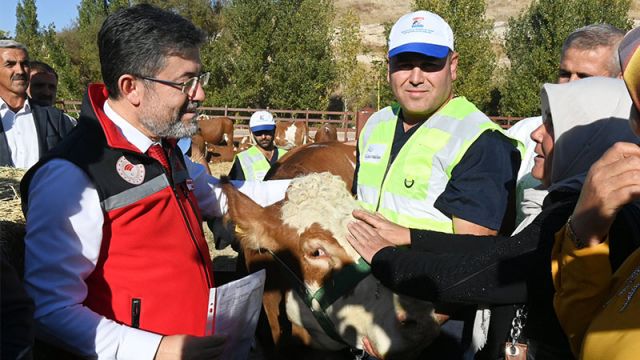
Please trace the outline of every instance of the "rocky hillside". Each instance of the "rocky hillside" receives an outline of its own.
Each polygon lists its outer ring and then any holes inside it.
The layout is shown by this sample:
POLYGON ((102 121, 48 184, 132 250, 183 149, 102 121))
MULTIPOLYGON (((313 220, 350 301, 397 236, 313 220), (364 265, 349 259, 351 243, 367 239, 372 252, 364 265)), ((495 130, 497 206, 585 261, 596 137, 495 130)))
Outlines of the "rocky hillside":
MULTIPOLYGON (((379 53, 382 55, 385 43, 384 34, 384 23, 388 22, 392 23, 402 15, 410 11, 414 0, 336 0, 335 5, 337 12, 340 13, 352 8, 360 18, 363 41, 374 57, 379 53)), ((511 17, 516 16, 530 4, 531 0, 487 0, 487 17, 495 22, 494 28, 499 39, 505 29, 506 21, 511 17)), ((636 26, 640 26, 640 0, 632 0, 631 11, 630 16, 636 20, 636 26)))

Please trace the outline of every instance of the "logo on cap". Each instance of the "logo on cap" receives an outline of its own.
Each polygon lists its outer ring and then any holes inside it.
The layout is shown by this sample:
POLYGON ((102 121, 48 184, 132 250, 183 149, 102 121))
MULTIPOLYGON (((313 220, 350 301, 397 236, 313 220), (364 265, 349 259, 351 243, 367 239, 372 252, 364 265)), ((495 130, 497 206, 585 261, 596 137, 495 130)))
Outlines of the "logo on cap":
POLYGON ((424 26, 422 23, 423 20, 424 22, 424 17, 415 17, 411 20, 413 20, 411 27, 414 28, 423 28, 424 26))

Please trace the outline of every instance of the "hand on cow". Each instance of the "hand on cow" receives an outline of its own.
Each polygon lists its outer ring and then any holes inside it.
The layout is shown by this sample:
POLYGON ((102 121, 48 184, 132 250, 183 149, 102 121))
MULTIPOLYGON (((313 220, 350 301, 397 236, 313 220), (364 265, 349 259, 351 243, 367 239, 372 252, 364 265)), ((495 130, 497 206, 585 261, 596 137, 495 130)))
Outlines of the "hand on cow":
POLYGON ((391 222, 379 213, 372 213, 361 210, 353 210, 353 215, 356 219, 364 222, 373 227, 380 237, 393 244, 399 246, 406 245, 410 245, 410 231, 409 229, 391 222))
POLYGON ((164 336, 161 341, 154 359, 157 360, 184 360, 191 359, 198 360, 200 359, 205 360, 217 359, 223 354, 225 338, 217 335, 199 337, 187 335, 173 335, 171 336, 164 336))
POLYGON ((371 263, 373 257, 380 249, 390 246, 394 246, 394 244, 381 237, 380 235, 374 227, 365 222, 360 220, 356 220, 348 225, 349 234, 347 234, 347 239, 353 247, 363 258, 367 263, 371 263))
POLYGON ((587 175, 577 204, 571 218, 571 224, 576 236, 588 245, 593 246, 602 242, 606 237, 618 211, 625 205, 640 198, 640 149, 638 145, 630 143, 617 143, 611 148, 592 166, 587 175))

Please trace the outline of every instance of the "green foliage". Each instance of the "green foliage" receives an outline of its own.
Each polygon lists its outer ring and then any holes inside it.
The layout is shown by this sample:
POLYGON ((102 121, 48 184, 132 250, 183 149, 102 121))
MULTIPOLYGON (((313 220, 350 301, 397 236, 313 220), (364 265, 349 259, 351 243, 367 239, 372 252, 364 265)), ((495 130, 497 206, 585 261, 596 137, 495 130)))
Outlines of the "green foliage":
POLYGON ((277 12, 275 17, 276 31, 274 32, 272 62, 268 68, 269 81, 267 83, 268 105, 279 108, 299 108, 325 109, 328 104, 329 95, 334 83, 334 66, 331 47, 333 15, 333 0, 281 0, 277 2, 277 12))
POLYGON ((63 44, 58 37, 54 26, 50 25, 42 34, 43 42, 47 54, 38 59, 52 66, 57 71, 59 83, 57 95, 58 99, 79 99, 82 95, 83 89, 82 85, 78 81, 79 73, 78 68, 73 66, 70 58, 65 49, 63 44))
POLYGON ((632 25, 627 16, 630 4, 630 0, 536 0, 519 17, 510 19, 506 39, 506 52, 510 62, 510 67, 506 72, 505 82, 501 89, 500 111, 502 115, 529 116, 539 114, 539 94, 542 84, 557 81, 558 68, 563 40, 572 32, 583 26, 596 23, 608 23, 626 31, 632 25))
POLYGON ((454 84, 454 90, 457 95, 465 96, 483 111, 488 111, 491 101, 491 93, 495 86, 493 82, 496 65, 496 55, 492 48, 493 27, 491 22, 485 18, 486 0, 416 0, 413 6, 413 10, 428 10, 441 16, 452 28, 454 35, 454 48, 459 54, 459 60, 457 72, 458 77, 454 84))
POLYGON ((212 71, 212 83, 208 90, 207 104, 237 106, 323 109, 328 104, 329 90, 333 87, 334 73, 331 47, 333 9, 331 0, 230 0, 222 10, 222 23, 224 29, 209 48, 202 49, 206 67, 212 71))
POLYGON ((70 58, 58 37, 55 28, 52 24, 45 28, 40 29, 37 17, 37 9, 34 0, 24 0, 18 3, 16 10, 16 40, 24 44, 29 49, 29 56, 31 60, 38 60, 47 63, 55 69, 59 76, 58 97, 60 99, 78 98, 81 94, 81 87, 77 80, 78 76, 77 68, 72 66, 70 58))
POLYGON ((23 0, 16 5, 16 19, 15 40, 25 45, 29 52, 30 58, 40 58, 43 52, 42 45, 42 38, 39 32, 39 23, 37 17, 37 10, 35 0, 23 0))
MULTIPOLYGON (((370 94, 370 99, 369 103, 376 109, 378 110, 395 102, 395 98, 388 81, 388 60, 386 56, 388 53, 388 43, 385 42, 385 60, 377 60, 372 62, 373 68, 373 74, 375 83, 374 87, 375 91, 370 94)), ((388 22, 383 24, 384 28, 384 38, 388 39, 393 23, 388 22)))
POLYGON ((334 52, 336 75, 338 90, 341 94, 343 105, 343 111, 355 111, 365 106, 375 104, 371 99, 371 95, 376 89, 377 80, 375 68, 370 69, 366 66, 357 60, 357 56, 363 53, 364 49, 360 33, 360 24, 359 19, 353 11, 350 10, 338 19, 336 29, 336 39, 334 48, 334 52))
POLYGON ((86 85, 92 82, 101 82, 101 76, 99 58, 97 46, 97 34, 106 16, 106 12, 103 0, 82 0, 78 6, 77 28, 75 33, 76 39, 72 39, 79 46, 70 52, 74 62, 77 66, 79 74, 78 81, 82 84, 86 85))
POLYGON ((203 49, 203 61, 207 69, 211 70, 212 76, 208 89, 206 103, 216 106, 233 106, 266 107, 268 103, 266 89, 268 78, 266 74, 271 61, 272 46, 272 40, 275 27, 272 13, 275 6, 271 1, 267 2, 260 0, 236 0, 223 8, 221 21, 225 30, 220 35, 210 46, 203 49))
POLYGON ((0 40, 10 39, 11 38, 9 33, 8 31, 0 30, 0 40))

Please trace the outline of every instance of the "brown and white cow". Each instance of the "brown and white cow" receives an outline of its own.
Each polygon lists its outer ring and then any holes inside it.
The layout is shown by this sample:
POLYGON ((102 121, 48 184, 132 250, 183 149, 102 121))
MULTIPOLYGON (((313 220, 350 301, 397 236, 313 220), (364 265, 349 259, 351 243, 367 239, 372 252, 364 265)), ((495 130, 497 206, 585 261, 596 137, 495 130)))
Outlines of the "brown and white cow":
MULTIPOLYGON (((362 340, 365 335, 385 359, 412 359, 439 333, 439 326, 430 303, 394 294, 368 273, 358 282, 341 293, 324 311, 339 340, 334 340, 322 327, 296 289, 301 282, 309 293, 333 286, 345 279, 337 278, 361 259, 346 240, 347 224, 353 220, 351 213, 358 206, 340 178, 329 173, 317 173, 293 179, 284 200, 264 208, 258 205, 227 183, 222 186, 228 198, 229 215, 239 228, 240 243, 245 255, 247 267, 251 273, 265 267, 268 274, 263 301, 274 344, 281 358, 307 358, 318 349, 336 351, 346 348, 362 348, 362 340)), ((317 311, 321 310, 321 302, 313 300, 310 304, 317 311)), ((336 359, 335 355, 328 355, 327 359, 336 359)))
POLYGON ((233 133, 234 129, 233 124, 233 120, 227 117, 214 117, 206 115, 200 115, 198 121, 198 132, 203 138, 206 143, 212 145, 232 145, 233 139, 233 133))
POLYGON ((287 150, 293 149, 295 147, 304 145, 310 142, 309 135, 309 129, 307 123, 302 120, 296 120, 294 121, 280 121, 276 122, 276 129, 274 142, 277 147, 287 150))
POLYGON ((270 169, 265 176, 265 180, 286 179, 292 179, 299 176, 313 173, 326 171, 339 176, 345 182, 347 189, 351 189, 353 181, 355 168, 355 146, 333 141, 334 142, 317 143, 309 144, 295 149, 289 152, 275 163, 270 169))
POLYGON ((314 142, 316 143, 334 141, 338 141, 337 134, 337 129, 335 125, 330 123, 323 123, 317 130, 314 136, 314 142))
POLYGON ((195 157, 198 161, 204 165, 210 162, 218 162, 231 161, 234 155, 233 134, 233 121, 227 117, 212 117, 205 115, 201 115, 198 120, 198 133, 192 137, 192 145, 191 149, 192 159, 195 157))

